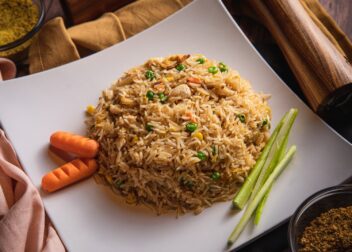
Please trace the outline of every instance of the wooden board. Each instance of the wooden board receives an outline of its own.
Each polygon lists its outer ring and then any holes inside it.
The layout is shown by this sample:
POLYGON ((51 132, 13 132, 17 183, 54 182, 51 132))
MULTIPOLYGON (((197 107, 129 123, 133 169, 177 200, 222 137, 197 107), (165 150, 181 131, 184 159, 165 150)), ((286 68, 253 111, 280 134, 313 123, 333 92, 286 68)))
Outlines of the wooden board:
POLYGON ((100 1, 94 0, 62 0, 62 3, 73 25, 79 24, 88 21, 92 20, 99 17, 105 12, 114 11, 134 1, 135 0, 98 0, 100 1))

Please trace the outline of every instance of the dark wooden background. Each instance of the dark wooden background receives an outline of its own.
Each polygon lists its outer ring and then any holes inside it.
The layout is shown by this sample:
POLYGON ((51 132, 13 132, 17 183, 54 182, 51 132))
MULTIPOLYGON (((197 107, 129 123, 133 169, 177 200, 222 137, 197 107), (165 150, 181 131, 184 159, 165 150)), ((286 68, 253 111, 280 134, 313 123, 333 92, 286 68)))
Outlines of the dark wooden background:
MULTIPOLYGON (((64 16, 69 26, 77 22, 86 21, 98 17, 100 12, 101 13, 108 10, 113 10, 119 7, 121 7, 133 1, 134 0, 83 0, 45 0, 47 7, 52 2, 51 6, 46 19, 50 19, 56 16, 64 16), (91 9, 95 9, 94 13, 91 9), (87 10, 88 14, 84 14, 87 10)), ((326 8, 329 13, 336 21, 345 33, 352 39, 352 0, 319 0, 322 5, 326 8)), ((252 27, 248 29, 252 32, 252 38, 262 39, 263 34, 256 34, 256 29, 252 27)), ((232 3, 238 1, 244 1, 242 0, 224 0, 228 7, 231 8, 232 3)))

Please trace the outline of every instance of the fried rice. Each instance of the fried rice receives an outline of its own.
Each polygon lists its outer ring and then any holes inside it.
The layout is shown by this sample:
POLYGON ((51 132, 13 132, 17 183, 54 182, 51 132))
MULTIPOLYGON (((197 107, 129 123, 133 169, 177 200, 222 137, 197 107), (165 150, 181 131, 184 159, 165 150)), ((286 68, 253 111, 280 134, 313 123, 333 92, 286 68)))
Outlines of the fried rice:
POLYGON ((232 198, 250 171, 268 139, 271 115, 271 110, 267 103, 268 95, 257 93, 252 89, 250 83, 241 77, 239 73, 223 63, 208 59, 203 55, 174 55, 164 58, 152 58, 143 65, 130 69, 110 87, 103 91, 96 108, 87 121, 88 135, 99 142, 100 150, 98 154, 99 174, 115 192, 124 197, 128 203, 148 205, 158 213, 174 212, 178 215, 191 211, 197 214, 214 203, 228 200, 232 198))

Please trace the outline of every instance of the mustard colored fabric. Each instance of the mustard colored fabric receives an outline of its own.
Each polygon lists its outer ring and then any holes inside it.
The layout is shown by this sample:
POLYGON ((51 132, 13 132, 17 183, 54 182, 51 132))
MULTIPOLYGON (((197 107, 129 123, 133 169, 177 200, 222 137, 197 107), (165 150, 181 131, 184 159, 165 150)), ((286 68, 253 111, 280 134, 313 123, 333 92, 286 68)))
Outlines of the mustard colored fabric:
POLYGON ((56 18, 46 23, 44 28, 40 31, 38 35, 31 45, 29 52, 29 69, 30 73, 34 73, 48 69, 71 62, 80 58, 80 56, 75 45, 67 32, 63 22, 62 18, 56 18))

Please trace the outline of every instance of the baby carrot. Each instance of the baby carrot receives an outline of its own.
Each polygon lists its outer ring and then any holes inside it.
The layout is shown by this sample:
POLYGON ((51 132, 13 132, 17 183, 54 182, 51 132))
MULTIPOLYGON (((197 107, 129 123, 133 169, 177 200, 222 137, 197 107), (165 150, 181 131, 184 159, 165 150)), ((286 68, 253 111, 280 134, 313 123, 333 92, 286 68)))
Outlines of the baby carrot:
POLYGON ((97 162, 93 159, 76 159, 72 161, 61 166, 46 174, 42 179, 41 185, 43 189, 48 192, 53 192, 90 176, 97 170, 97 162))
POLYGON ((98 151, 99 145, 96 141, 82 136, 73 134, 68 132, 59 131, 54 133, 53 133, 50 138, 50 144, 57 148, 74 154, 78 156, 78 157, 87 158, 92 158, 96 155, 98 151))

